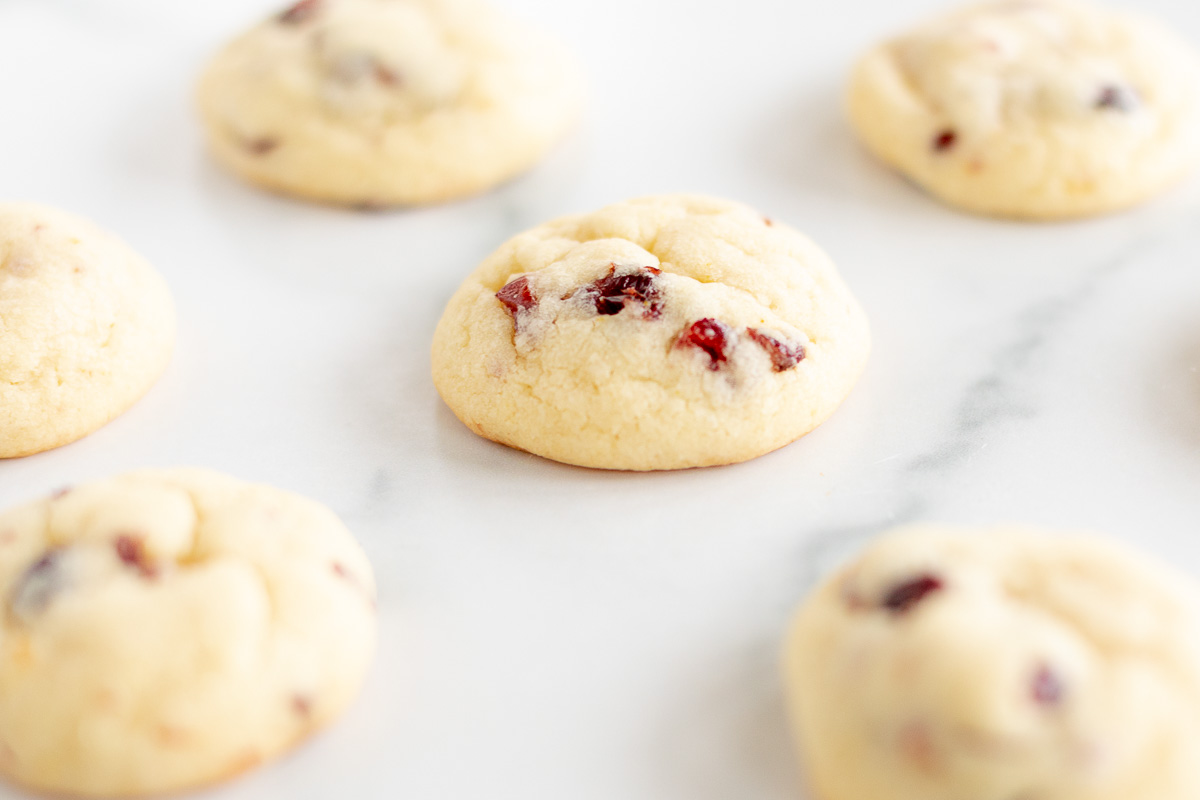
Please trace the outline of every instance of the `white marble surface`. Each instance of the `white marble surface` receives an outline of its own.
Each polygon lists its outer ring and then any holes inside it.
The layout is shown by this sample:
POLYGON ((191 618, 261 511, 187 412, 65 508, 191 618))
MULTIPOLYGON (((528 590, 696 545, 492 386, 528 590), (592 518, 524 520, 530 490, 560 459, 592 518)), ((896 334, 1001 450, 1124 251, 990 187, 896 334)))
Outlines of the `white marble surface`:
MULTIPOLYGON (((317 208, 259 193, 222 173, 204 155, 189 95, 199 67, 221 41, 274 6, 272 0, 0 0, 0 196, 53 203, 90 216, 122 234, 166 274, 178 298, 182 336, 167 377, 131 412, 85 441, 36 457, 0 463, 0 507, 96 476, 148 465, 201 464, 305 493, 330 504, 360 536, 380 575, 381 652, 363 697, 342 722, 280 762, 211 793, 212 798, 371 798, 571 800, 771 800, 803 797, 782 714, 776 649, 789 612, 819 571, 889 524, 918 519, 968 523, 1018 521, 1105 530, 1200 572, 1200 179, 1136 212, 1078 224, 1027 225, 970 218, 939 206, 869 159, 854 143, 839 110, 839 88, 849 61, 869 42, 940 4, 937 0, 816 2, 657 0, 508 0, 570 40, 587 62, 593 85, 587 124, 535 172, 482 198, 422 211, 363 214, 317 208), (440 404, 428 377, 428 342, 441 307, 461 278, 506 237, 545 218, 648 192, 701 190, 746 201, 806 231, 831 252, 871 316, 876 349, 860 387, 828 424, 794 446, 741 466, 668 474, 610 474, 563 467, 477 439, 440 404)), ((1138 1, 1200 44, 1200 6, 1191 0, 1138 1)))

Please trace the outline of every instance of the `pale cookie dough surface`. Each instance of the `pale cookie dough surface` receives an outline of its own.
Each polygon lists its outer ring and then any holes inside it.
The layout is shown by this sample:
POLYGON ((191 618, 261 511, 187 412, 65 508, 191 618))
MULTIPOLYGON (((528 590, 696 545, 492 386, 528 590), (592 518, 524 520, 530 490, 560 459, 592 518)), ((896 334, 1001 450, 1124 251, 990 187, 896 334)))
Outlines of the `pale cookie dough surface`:
POLYGON ((69 490, 0 515, 0 593, 6 606, 0 633, 0 772, 19 783, 40 790, 92 796, 156 793, 196 786, 225 778, 273 757, 336 716, 357 694, 372 656, 375 638, 373 576, 364 554, 341 522, 324 506, 281 490, 246 483, 201 469, 136 472, 69 490))
POLYGON ((438 202, 483 191, 529 168, 574 125, 582 110, 582 76, 572 56, 556 41, 477 0, 306 0, 283 11, 241 36, 214 58, 200 81, 199 100, 211 147, 219 160, 252 182, 280 192, 332 203, 373 207, 438 202))
POLYGON ((954 11, 874 49, 854 69, 849 90, 849 109, 853 125, 870 150, 945 202, 979 213, 1032 219, 1074 217, 1111 211, 1141 202, 1181 179, 1200 159, 1200 59, 1192 47, 1152 20, 1071 0, 998 0, 954 11))
POLYGON ((433 346, 433 380, 446 403, 476 434, 565 463, 613 469, 654 470, 725 464, 749 459, 794 441, 826 419, 848 394, 863 369, 870 345, 866 319, 827 256, 803 235, 742 205, 714 198, 680 195, 649 197, 613 205, 590 214, 560 218, 514 237, 486 260, 452 297, 436 330, 433 346))
POLYGON ((988 529, 972 533, 915 525, 884 536, 818 588, 799 611, 786 648, 786 675, 794 724, 815 800, 1193 800, 1200 795, 1200 590, 1193 581, 1122 546, 1100 538, 1018 529, 988 529))
POLYGON ((64 445, 95 431, 133 405, 165 371, 175 340, 175 312, 169 289, 155 270, 122 241, 86 220, 46 206, 0 203, 0 458, 23 456, 64 445))

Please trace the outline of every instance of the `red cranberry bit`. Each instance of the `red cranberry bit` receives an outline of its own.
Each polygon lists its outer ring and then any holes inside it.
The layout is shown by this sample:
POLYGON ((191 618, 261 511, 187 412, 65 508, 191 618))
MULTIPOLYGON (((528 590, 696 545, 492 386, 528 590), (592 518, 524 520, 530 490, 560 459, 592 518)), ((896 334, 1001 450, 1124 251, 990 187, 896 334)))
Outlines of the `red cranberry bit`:
POLYGON ((339 562, 331 562, 331 568, 334 575, 350 584, 365 595, 372 608, 376 608, 376 603, 375 599, 366 588, 344 565, 339 562))
POLYGON ((806 357, 806 350, 802 344, 778 339, 755 328, 747 328, 747 336, 766 351, 771 359, 773 371, 782 372, 794 368, 806 357))
POLYGON ((907 613, 927 596, 944 588, 943 582, 938 577, 928 574, 923 574, 898 585, 889 590, 883 600, 883 606, 888 610, 898 615, 907 613))
POLYGON ((1102 87, 1095 101, 1095 108, 1099 110, 1109 109, 1122 112, 1131 112, 1137 107, 1139 99, 1135 91, 1130 88, 1117 85, 1107 85, 1102 87))
POLYGON ((945 152, 951 149, 955 146, 958 137, 956 132, 952 129, 946 129, 937 134, 933 141, 933 149, 937 152, 945 152))
POLYGON ((710 318, 703 318, 686 329, 679 339, 679 345, 689 345, 697 347, 707 353, 711 360, 708 368, 716 372, 727 359, 726 351, 733 331, 724 323, 718 320, 710 318))
POLYGON ((61 499, 71 492, 71 487, 65 486, 54 491, 51 495, 51 500, 57 500, 61 499))
POLYGON ((537 299, 529 286, 528 277, 522 276, 510 281, 497 292, 495 296, 507 309, 515 317, 520 313, 531 309, 537 305, 537 299))
POLYGON ((930 774, 936 773, 939 762, 937 749, 927 725, 921 722, 915 721, 907 724, 899 731, 898 744, 901 755, 921 771, 930 774))
POLYGON ((288 25, 300 25, 310 20, 321 10, 324 0, 300 0, 278 15, 277 22, 288 25))
POLYGON ((267 155, 276 149, 280 143, 278 139, 267 137, 262 137, 245 141, 245 147, 252 155, 259 156, 263 156, 267 155))
POLYGON ((1034 676, 1031 686, 1032 699, 1038 704, 1045 706, 1053 706, 1060 703, 1065 693, 1065 688, 1062 681, 1053 670, 1043 664, 1038 669, 1034 676))
POLYGON ((48 551, 37 561, 25 570, 16 583, 10 602, 13 613, 19 617, 30 617, 44 610, 52 601, 57 594, 65 588, 67 579, 62 563, 63 549, 54 549, 48 551))
POLYGON ((312 698, 306 695, 297 693, 292 696, 291 701, 291 705, 294 712, 299 716, 307 718, 312 715, 312 698))
POLYGON ((655 277, 662 271, 652 267, 643 267, 639 272, 623 275, 615 275, 616 266, 612 264, 609 274, 587 286, 585 290, 593 295, 597 313, 601 315, 615 315, 621 312, 631 300, 642 304, 644 317, 648 319, 658 318, 661 313, 662 303, 660 299, 661 293, 655 282, 655 277))
POLYGON ((157 573, 157 569, 146 552, 143 540, 138 537, 124 534, 117 537, 114 543, 114 548, 118 557, 124 564, 136 568, 143 578, 153 578, 157 573))
POLYGON ((377 62, 374 67, 374 76, 378 82, 387 86, 398 86, 401 82, 400 77, 395 71, 377 62))
POLYGON ((372 79, 382 85, 392 87, 400 85, 401 77, 399 73, 383 63, 372 54, 363 52, 351 52, 342 55, 335 60, 330 68, 330 76, 343 84, 354 85, 366 80, 372 79))

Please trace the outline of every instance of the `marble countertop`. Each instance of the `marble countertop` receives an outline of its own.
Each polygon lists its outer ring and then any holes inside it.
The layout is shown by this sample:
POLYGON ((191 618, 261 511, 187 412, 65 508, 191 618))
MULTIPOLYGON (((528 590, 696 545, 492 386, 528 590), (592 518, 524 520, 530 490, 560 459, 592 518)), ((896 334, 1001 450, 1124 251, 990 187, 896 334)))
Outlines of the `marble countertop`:
MULTIPOLYGON (((165 273, 177 297, 182 329, 172 368, 136 409, 82 442, 38 456, 0 463, 0 508, 91 478, 143 466, 204 465, 313 496, 334 508, 363 541, 380 578, 381 649, 364 695, 341 722, 285 758, 207 795, 219 800, 327 797, 522 800, 780 800, 803 797, 783 713, 777 646, 791 610, 818 574, 887 526, 917 519, 962 523, 1013 521, 1111 532, 1200 575, 1200 178, 1134 212, 1072 224, 1020 224, 969 217, 940 206, 873 161, 855 144, 841 113, 840 88, 850 60, 870 42, 942 4, 937 0, 843 0, 833 6, 768 0, 507 1, 569 39, 587 63, 593 87, 586 125, 532 173, 483 197, 427 210, 347 213, 264 195, 223 173, 205 156, 191 101, 195 74, 219 43, 276 5, 274 0, 3 0, 0 4, 0 193, 82 212, 121 234, 165 273), (745 201, 805 231, 831 253, 871 317, 875 346, 864 380, 832 420, 795 445, 740 466, 644 476, 561 466, 487 442, 468 432, 440 402, 429 380, 429 343, 439 311, 462 277, 505 238, 551 216, 660 191, 701 191, 745 201)), ((1190 0, 1141 0, 1138 4, 1200 44, 1200 6, 1190 0)))

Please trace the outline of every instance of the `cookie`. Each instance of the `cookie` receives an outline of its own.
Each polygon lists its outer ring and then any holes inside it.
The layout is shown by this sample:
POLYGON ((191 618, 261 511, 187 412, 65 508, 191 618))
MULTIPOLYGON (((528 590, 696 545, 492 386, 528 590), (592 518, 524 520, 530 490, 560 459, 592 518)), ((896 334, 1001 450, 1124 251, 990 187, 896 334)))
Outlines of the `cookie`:
POLYGON ((573 126, 581 111, 582 77, 573 57, 558 42, 476 0, 302 0, 237 39, 212 60, 199 84, 199 103, 213 154, 230 169, 252 182, 278 192, 336 204, 372 207, 433 203, 482 192, 528 169, 573 126))
POLYGON ((1200 159, 1200 57, 1190 46, 1154 21, 1069 0, 999 0, 954 11, 874 49, 855 67, 849 89, 849 111, 855 129, 871 151, 943 201, 976 213, 1031 219, 1069 218, 1102 213, 1130 206, 1159 193, 1185 176, 1200 159))
POLYGON ((803 235, 740 204, 707 197, 679 195, 648 197, 608 206, 594 213, 560 218, 514 237, 483 262, 452 297, 436 329, 432 355, 434 381, 445 402, 470 429, 489 439, 565 463, 610 469, 655 470, 726 464, 753 458, 797 439, 825 420, 848 394, 863 369, 870 345, 866 319, 827 256, 803 235))
POLYGON ((886 535, 821 585, 800 609, 786 649, 786 671, 794 726, 816 799, 825 800, 1127 800, 1190 800, 1200 795, 1200 587, 1190 579, 1123 546, 1094 537, 1017 529, 990 529, 969 534, 939 527, 915 526, 886 535))
POLYGON ((175 312, 168 287, 151 266, 123 242, 84 219, 55 209, 31 204, 0 204, 0 410, 0 458, 23 456, 58 447, 86 436, 130 408, 166 369, 175 339, 175 312))
POLYGON ((281 753, 337 716, 359 692, 376 641, 372 568, 351 535, 332 512, 309 499, 198 469, 136 472, 85 486, 0 514, 0 591, 6 604, 0 648, 0 772, 20 784, 41 791, 96 797, 136 795, 186 789, 226 778, 281 753))

